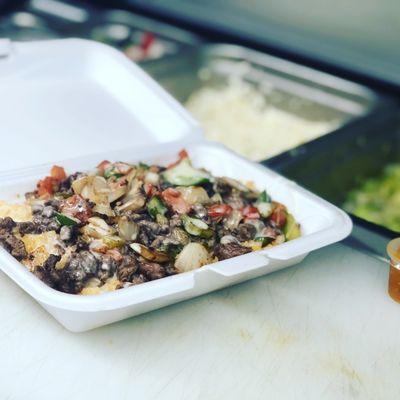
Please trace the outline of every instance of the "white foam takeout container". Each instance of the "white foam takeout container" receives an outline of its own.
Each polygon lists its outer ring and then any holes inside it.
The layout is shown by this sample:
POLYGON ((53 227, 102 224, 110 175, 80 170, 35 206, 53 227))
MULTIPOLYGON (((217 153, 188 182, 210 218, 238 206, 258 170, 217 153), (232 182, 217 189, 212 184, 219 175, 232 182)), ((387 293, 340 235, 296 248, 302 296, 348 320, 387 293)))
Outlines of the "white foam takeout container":
POLYGON ((75 332, 87 330, 153 310, 281 269, 300 262, 309 252, 340 240, 350 233, 352 225, 349 216, 334 206, 266 168, 238 156, 221 145, 204 141, 198 125, 179 104, 138 67, 114 49, 98 43, 74 39, 40 42, 20 43, 0 42, 0 105, 2 112, 0 131, 2 144, 0 162, 0 200, 17 201, 17 196, 33 189, 38 179, 46 175, 53 164, 63 165, 68 172, 90 170, 103 159, 133 162, 141 161, 164 164, 176 159, 177 153, 183 146, 187 149, 195 165, 207 168, 214 174, 254 182, 259 189, 266 189, 274 199, 285 204, 301 224, 302 237, 278 246, 205 266, 200 269, 100 295, 81 296, 62 293, 47 286, 4 250, 0 248, 0 268, 38 302, 66 328, 75 332))

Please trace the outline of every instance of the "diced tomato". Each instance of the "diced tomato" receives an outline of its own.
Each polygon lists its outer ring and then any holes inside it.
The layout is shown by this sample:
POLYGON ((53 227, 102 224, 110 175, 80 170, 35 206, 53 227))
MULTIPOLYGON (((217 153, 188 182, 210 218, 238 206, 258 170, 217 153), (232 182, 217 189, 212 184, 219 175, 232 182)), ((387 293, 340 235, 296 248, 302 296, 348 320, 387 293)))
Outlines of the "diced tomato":
POLYGON ((54 192, 54 188, 57 182, 54 178, 50 177, 47 177, 42 180, 40 180, 37 184, 38 193, 39 197, 47 198, 51 196, 54 192))
POLYGON ((110 165, 111 164, 110 161, 106 160, 103 160, 102 162, 97 165, 97 168, 102 175, 104 172, 110 165))
POLYGON ((256 219, 260 218, 260 215, 257 208, 253 206, 247 205, 249 206, 245 206, 241 211, 242 211, 242 215, 247 219, 256 219))
POLYGON ((287 217, 286 207, 280 203, 276 203, 275 202, 276 206, 270 218, 275 223, 278 228, 282 228, 284 227, 286 223, 287 217))
POLYGON ((189 156, 186 150, 184 149, 183 149, 178 153, 180 160, 181 160, 185 158, 188 158, 189 156))
POLYGON ((82 222, 85 222, 91 217, 92 213, 91 207, 90 207, 88 202, 82 197, 79 195, 73 195, 67 199, 62 202, 60 208, 62 213, 69 215, 78 219, 82 222))
POLYGON ((51 169, 51 176, 48 176, 38 182, 37 185, 38 193, 39 197, 46 198, 50 197, 58 188, 59 183, 67 178, 64 168, 55 165, 51 169))
POLYGON ((232 210, 233 210, 232 207, 226 204, 217 204, 210 206, 208 209, 208 213, 210 217, 214 220, 218 220, 219 219, 227 216, 231 214, 232 210))
POLYGON ((56 165, 54 165, 51 170, 51 177, 60 182, 66 179, 67 177, 64 168, 56 165))
POLYGON ((191 206, 183 199, 182 194, 178 191, 172 188, 168 188, 161 193, 161 195, 163 199, 167 204, 169 206, 176 212, 180 214, 184 214, 189 212, 191 208, 191 206))
POLYGON ((106 256, 108 256, 114 260, 118 262, 122 260, 123 257, 118 249, 110 249, 106 251, 106 256))
POLYGON ((172 168, 178 164, 184 159, 190 157, 185 149, 182 149, 178 154, 178 160, 173 163, 168 165, 167 168, 168 169, 172 168))
POLYGON ((181 196, 181 193, 177 190, 173 188, 168 188, 162 192, 162 196, 166 196, 174 198, 177 197, 181 196))
POLYGON ((156 187, 150 183, 144 183, 144 190, 147 196, 151 197, 151 196, 155 195, 158 191, 156 187))
POLYGON ((154 34, 150 32, 144 32, 144 33, 141 40, 140 46, 144 53, 147 53, 150 48, 156 39, 154 34))

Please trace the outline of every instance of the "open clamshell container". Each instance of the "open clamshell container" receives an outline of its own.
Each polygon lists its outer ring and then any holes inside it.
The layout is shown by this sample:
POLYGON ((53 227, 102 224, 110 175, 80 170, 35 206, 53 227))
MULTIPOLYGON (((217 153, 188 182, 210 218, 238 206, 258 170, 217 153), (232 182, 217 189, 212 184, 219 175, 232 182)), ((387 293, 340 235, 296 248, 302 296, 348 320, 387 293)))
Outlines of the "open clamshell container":
POLYGON ((219 145, 204 140, 197 124, 181 106, 140 69, 116 50, 94 42, 73 39, 57 41, 22 43, 1 43, 0 76, 2 117, 1 134, 3 142, 0 161, 0 199, 16 201, 16 196, 32 189, 39 178, 47 174, 52 163, 65 166, 67 172, 92 169, 95 164, 104 159, 132 162, 144 161, 165 164, 175 159, 178 151, 183 147, 187 149, 195 165, 207 168, 215 175, 224 175, 243 180, 251 180, 261 189, 267 189, 273 198, 287 205, 302 227, 302 237, 278 246, 205 266, 200 269, 100 295, 82 296, 62 293, 47 286, 4 250, 0 248, 0 265, 3 271, 35 299, 62 324, 71 331, 83 331, 149 311, 275 271, 298 263, 311 251, 343 239, 350 233, 352 225, 348 216, 337 208, 263 166, 250 162, 219 145))

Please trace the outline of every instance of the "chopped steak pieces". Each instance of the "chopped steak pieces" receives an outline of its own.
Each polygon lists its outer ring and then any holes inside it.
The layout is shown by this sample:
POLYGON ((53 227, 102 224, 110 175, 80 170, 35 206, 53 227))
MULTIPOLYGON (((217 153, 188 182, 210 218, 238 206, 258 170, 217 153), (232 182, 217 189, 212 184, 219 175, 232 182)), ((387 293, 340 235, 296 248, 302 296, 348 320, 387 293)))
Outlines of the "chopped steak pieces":
POLYGON ((221 244, 217 245, 215 249, 215 253, 219 260, 223 260, 241 255, 251 252, 251 249, 247 247, 241 245, 237 243, 231 242, 233 243, 221 244))
POLYGON ((27 257, 27 253, 23 241, 21 240, 11 233, 5 232, 4 233, 0 232, 0 245, 6 249, 10 254, 18 260, 21 260, 27 257))

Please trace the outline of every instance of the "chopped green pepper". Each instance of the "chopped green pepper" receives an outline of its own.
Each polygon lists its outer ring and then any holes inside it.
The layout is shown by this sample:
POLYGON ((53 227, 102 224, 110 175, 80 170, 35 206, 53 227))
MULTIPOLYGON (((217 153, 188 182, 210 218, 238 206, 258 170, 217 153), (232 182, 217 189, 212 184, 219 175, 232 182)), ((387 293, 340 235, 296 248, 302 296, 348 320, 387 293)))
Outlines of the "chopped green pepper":
POLYGON ((271 243, 274 239, 270 237, 262 236, 258 236, 260 237, 256 237, 254 240, 261 243, 262 247, 263 247, 271 243))
POLYGON ((153 196, 148 203, 147 206, 148 213, 155 219, 160 218, 157 216, 164 216, 167 211, 167 208, 162 201, 158 196, 153 196))
POLYGON ((187 215, 182 215, 181 218, 186 232, 194 236, 198 236, 202 238, 208 239, 212 237, 213 236, 213 232, 208 226, 206 223, 199 219, 190 217, 187 215))
POLYGON ((55 217, 58 222, 63 226, 74 226, 80 223, 81 222, 77 219, 58 212, 55 212, 55 217))
POLYGON ((170 257, 174 258, 182 251, 183 247, 183 245, 179 244, 165 244, 167 245, 162 245, 158 250, 168 254, 170 257))
POLYGON ((150 166, 142 162, 139 162, 139 167, 146 170, 150 168, 150 166))
POLYGON ((262 203, 266 202, 264 203, 269 203, 271 202, 271 198, 270 197, 265 190, 262 192, 261 192, 258 198, 258 202, 262 203))
POLYGON ((162 175, 166 182, 172 185, 179 186, 187 186, 198 185, 204 183, 210 182, 211 177, 209 173, 194 168, 191 164, 189 158, 184 158, 175 166, 165 171, 162 175))

